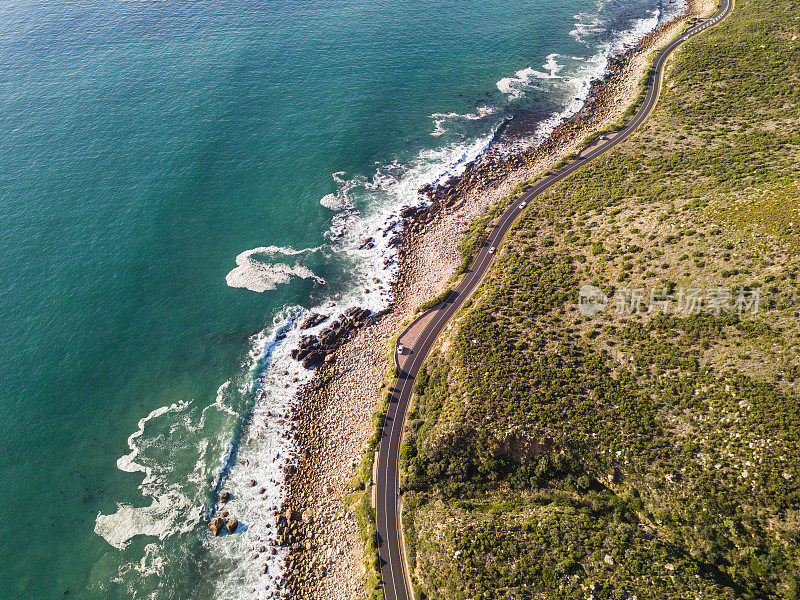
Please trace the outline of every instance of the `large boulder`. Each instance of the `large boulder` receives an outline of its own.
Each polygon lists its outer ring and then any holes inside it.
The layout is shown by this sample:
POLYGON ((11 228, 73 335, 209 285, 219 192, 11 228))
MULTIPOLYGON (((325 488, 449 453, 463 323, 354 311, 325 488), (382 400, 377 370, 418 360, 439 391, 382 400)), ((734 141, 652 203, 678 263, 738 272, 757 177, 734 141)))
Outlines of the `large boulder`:
POLYGON ((218 536, 222 529, 224 525, 224 521, 220 516, 211 520, 208 526, 210 531, 212 532, 214 536, 218 536))
POLYGON ((326 354, 324 351, 312 351, 304 358, 303 362, 303 366, 308 369, 315 367, 319 365, 325 360, 326 354))
POLYGON ((235 519, 231 519, 226 525, 226 527, 227 531, 231 534, 235 533, 238 527, 238 520, 235 519))

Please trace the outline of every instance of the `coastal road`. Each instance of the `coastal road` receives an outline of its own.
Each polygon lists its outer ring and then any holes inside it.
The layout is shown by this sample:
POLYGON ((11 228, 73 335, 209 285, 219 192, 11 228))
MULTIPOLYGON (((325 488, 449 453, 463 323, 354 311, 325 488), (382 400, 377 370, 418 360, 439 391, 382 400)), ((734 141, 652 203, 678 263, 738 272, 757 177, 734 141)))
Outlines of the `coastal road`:
POLYGON ((721 0, 719 8, 714 15, 697 23, 659 52, 650 71, 650 84, 643 102, 632 120, 616 134, 600 140, 580 153, 576 159, 558 171, 546 177, 523 194, 504 212, 489 233, 471 268, 445 302, 422 315, 408 327, 399 339, 414 338, 403 357, 395 356, 400 372, 393 390, 383 428, 378 455, 376 479, 376 519, 383 590, 386 600, 412 600, 412 595, 405 557, 402 547, 400 514, 399 455, 403 429, 414 380, 435 341, 442 330, 483 278, 493 258, 492 248, 499 247, 509 229, 521 212, 520 205, 531 201, 547 189, 613 148, 633 133, 651 113, 655 106, 661 89, 663 70, 669 56, 687 40, 718 24, 729 15, 733 8, 733 0, 721 0))

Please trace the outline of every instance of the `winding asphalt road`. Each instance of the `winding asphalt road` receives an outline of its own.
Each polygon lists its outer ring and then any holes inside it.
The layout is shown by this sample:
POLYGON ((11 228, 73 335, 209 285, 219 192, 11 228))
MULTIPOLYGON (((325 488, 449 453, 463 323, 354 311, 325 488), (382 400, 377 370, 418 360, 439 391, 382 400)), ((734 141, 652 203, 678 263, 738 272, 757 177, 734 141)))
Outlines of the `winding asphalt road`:
POLYGON ((485 243, 469 271, 444 303, 422 315, 408 327, 402 336, 423 319, 429 319, 410 349, 410 355, 404 357, 389 405, 383 429, 378 456, 376 484, 376 519, 383 590, 386 600, 412 600, 405 557, 401 544, 399 469, 398 461, 404 423, 414 380, 438 335, 483 278, 493 258, 493 248, 498 247, 520 212, 522 203, 528 203, 550 187, 610 150, 633 133, 651 113, 655 106, 661 89, 663 69, 668 57, 687 40, 716 25, 730 14, 734 0, 720 0, 720 7, 712 17, 700 21, 663 49, 656 58, 650 73, 650 84, 645 98, 632 121, 620 132, 599 141, 582 152, 569 164, 541 181, 527 191, 504 212, 488 235, 485 243))

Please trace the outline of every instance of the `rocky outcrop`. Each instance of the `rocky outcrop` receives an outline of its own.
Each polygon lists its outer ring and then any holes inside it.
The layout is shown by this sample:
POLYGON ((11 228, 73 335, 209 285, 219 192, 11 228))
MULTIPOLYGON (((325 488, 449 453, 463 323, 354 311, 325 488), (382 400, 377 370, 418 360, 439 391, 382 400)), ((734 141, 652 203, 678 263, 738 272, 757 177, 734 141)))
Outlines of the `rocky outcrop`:
POLYGON ((230 519, 227 523, 225 527, 227 531, 231 534, 235 533, 237 530, 239 525, 238 520, 234 519, 230 519))
POLYGON ((312 313, 303 323, 300 327, 301 330, 309 329, 318 325, 322 323, 328 319, 328 316, 316 313, 312 313))
MULTIPOLYGON (((371 322, 386 313, 373 314, 370 310, 354 307, 347 310, 335 321, 317 335, 307 335, 302 338, 298 347, 292 350, 291 355, 294 359, 302 362, 304 367, 310 369, 318 366, 326 361, 330 362, 332 355, 341 344, 350 337, 351 333, 366 323, 371 322)), ((322 321, 314 320, 317 324, 322 321)), ((305 323, 301 328, 305 329, 305 323)))

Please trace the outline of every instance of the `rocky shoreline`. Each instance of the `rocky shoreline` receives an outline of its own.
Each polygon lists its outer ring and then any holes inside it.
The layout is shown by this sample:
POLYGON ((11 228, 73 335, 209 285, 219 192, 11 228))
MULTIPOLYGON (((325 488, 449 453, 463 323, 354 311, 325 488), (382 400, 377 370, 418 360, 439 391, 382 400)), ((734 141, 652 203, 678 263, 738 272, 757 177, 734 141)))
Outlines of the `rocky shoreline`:
MULTIPOLYGON (((306 366, 316 368, 312 381, 300 390, 295 408, 289 419, 298 425, 293 434, 300 449, 296 465, 285 471, 289 497, 279 512, 277 544, 288 549, 284 586, 290 598, 308 600, 356 600, 364 597, 364 579, 372 557, 365 555, 354 514, 344 509, 351 484, 373 430, 372 420, 386 372, 387 345, 404 321, 412 317, 416 307, 444 290, 461 260, 457 247, 465 229, 484 209, 506 196, 516 185, 549 169, 575 150, 585 137, 616 122, 639 96, 639 79, 648 66, 650 51, 667 43, 687 17, 709 14, 716 4, 709 0, 693 0, 685 17, 661 26, 621 56, 611 59, 606 78, 593 83, 587 103, 580 112, 560 124, 542 144, 510 155, 490 150, 458 176, 441 186, 424 189, 432 201, 428 207, 405 210, 405 227, 398 253, 401 269, 393 288, 395 300, 389 309, 378 314, 353 308, 316 336, 306 336, 292 355, 306 366)), ((313 315, 301 327, 322 324, 321 317, 313 315)))

